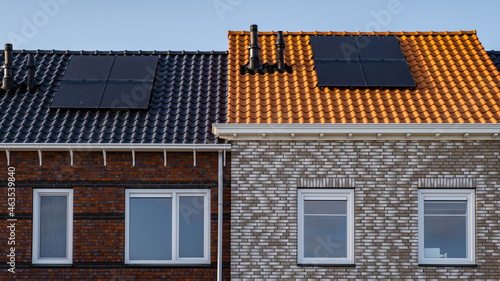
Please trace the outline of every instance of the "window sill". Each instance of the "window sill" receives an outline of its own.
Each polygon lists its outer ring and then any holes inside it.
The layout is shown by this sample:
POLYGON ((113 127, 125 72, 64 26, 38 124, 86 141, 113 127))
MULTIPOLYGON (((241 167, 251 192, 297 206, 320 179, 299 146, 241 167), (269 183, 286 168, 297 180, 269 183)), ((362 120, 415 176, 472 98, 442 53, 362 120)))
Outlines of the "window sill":
POLYGON ((478 267, 478 265, 476 264, 433 264, 419 263, 418 266, 423 267, 478 267))
POLYGON ((125 266, 123 267, 131 268, 152 267, 174 268, 177 267, 190 267, 205 268, 209 268, 213 266, 212 263, 181 263, 161 264, 141 264, 127 263, 123 265, 125 266))
POLYGON ((66 264, 58 263, 31 263, 31 266, 36 267, 48 267, 52 268, 59 267, 71 267, 74 265, 71 263, 66 264))
POLYGON ((306 267, 356 267, 356 264, 334 264, 336 263, 328 264, 311 264, 297 263, 297 266, 306 267))

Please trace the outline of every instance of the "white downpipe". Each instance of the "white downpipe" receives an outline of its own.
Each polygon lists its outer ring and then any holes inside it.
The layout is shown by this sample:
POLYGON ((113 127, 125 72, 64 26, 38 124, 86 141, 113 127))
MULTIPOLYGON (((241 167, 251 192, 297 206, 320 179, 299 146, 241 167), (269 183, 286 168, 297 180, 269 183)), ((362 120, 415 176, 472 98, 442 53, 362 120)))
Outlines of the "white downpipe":
POLYGON ((218 154, 218 231, 217 262, 217 280, 222 281, 222 248, 223 242, 222 244, 223 218, 223 153, 219 151, 218 154))

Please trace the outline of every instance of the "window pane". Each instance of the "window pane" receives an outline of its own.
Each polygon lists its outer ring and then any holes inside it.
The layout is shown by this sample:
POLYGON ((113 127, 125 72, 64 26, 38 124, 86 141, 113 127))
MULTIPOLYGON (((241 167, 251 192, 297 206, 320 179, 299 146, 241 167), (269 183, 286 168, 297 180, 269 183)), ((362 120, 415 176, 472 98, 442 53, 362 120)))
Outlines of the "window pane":
POLYGON ((466 217, 464 216, 426 216, 424 219, 424 258, 467 258, 467 250, 466 217))
POLYGON ((304 216, 304 257, 309 258, 347 258, 347 218, 344 216, 304 216))
POLYGON ((172 259, 172 198, 130 198, 129 235, 129 258, 132 260, 168 260, 172 259))
POLYGON ((204 196, 181 196, 179 199, 179 255, 181 258, 194 257, 204 257, 204 196))
POLYGON ((347 201, 326 201, 316 200, 318 201, 310 200, 306 200, 304 203, 304 214, 347 214, 347 201))
POLYGON ((67 196, 41 196, 40 201, 40 257, 66 257, 67 233, 67 196))
POLYGON ((461 214, 465 215, 467 212, 467 201, 450 201, 444 200, 442 201, 425 201, 424 206, 424 214, 461 214))

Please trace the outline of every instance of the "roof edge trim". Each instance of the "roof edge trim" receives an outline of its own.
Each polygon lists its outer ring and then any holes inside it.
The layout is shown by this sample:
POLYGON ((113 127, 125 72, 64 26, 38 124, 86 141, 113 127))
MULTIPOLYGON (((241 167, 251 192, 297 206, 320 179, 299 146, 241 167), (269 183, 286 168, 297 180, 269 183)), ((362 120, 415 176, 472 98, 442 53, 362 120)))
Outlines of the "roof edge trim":
MULTIPOLYGON (((363 32, 357 31, 353 32, 339 31, 318 31, 306 32, 302 31, 298 32, 292 32, 286 31, 282 33, 285 35, 307 35, 311 36, 332 35, 340 35, 344 36, 357 35, 372 35, 376 36, 385 35, 397 35, 402 36, 404 35, 409 36, 416 35, 414 36, 423 35, 473 35, 477 33, 476 30, 465 31, 459 30, 461 31, 397 31, 363 32)), ((233 35, 248 35, 251 33, 248 31, 232 31, 228 30, 228 36, 233 35)), ((257 34, 262 35, 275 35, 278 33, 274 31, 267 31, 263 32, 261 31, 257 34)))
POLYGON ((79 51, 75 50, 41 50, 21 49, 17 49, 12 52, 18 54, 54 54, 81 55, 143 55, 147 56, 154 55, 227 55, 228 51, 225 50, 221 51, 211 50, 213 51, 177 51, 169 50, 163 51, 153 50, 149 51, 141 50, 135 51, 137 50, 109 50, 94 50, 96 51, 88 50, 83 50, 79 51))
POLYGON ((289 140, 293 139, 312 140, 496 140, 500 141, 500 123, 474 124, 381 124, 374 123, 368 124, 277 124, 273 123, 265 124, 219 124, 213 124, 212 131, 217 137, 229 140, 289 140))
POLYGON ((44 151, 96 151, 119 152, 127 151, 144 152, 174 151, 181 152, 190 152, 192 151, 203 152, 231 150, 231 144, 105 144, 93 143, 85 144, 77 143, 71 144, 49 143, 0 143, 0 151, 35 151, 39 150, 44 151))

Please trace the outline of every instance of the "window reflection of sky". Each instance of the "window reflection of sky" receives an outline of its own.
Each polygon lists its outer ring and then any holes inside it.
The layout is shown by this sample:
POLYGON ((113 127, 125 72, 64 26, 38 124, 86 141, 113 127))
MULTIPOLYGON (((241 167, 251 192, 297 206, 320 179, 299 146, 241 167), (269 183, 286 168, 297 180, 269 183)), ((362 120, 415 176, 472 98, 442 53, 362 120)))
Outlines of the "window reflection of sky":
POLYGON ((204 215, 203 196, 181 196, 179 199, 179 255, 181 258, 190 257, 203 257, 204 241, 204 215))
POLYGON ((466 214, 467 202, 465 201, 448 201, 444 200, 442 201, 425 201, 424 206, 424 210, 425 214, 466 214))
POLYGON ((130 198, 130 224, 129 228, 130 236, 129 240, 130 246, 130 259, 137 260, 172 260, 172 198, 130 198))
POLYGON ((447 254, 447 258, 467 258, 467 225, 466 218, 467 210, 466 201, 444 201, 426 201, 424 205, 424 248, 439 248, 441 255, 447 254))
POLYGON ((343 258, 347 257, 347 201, 306 201, 304 203, 304 257, 327 258, 343 258))
POLYGON ((40 257, 66 257, 67 217, 67 196, 41 196, 40 201, 40 257))

